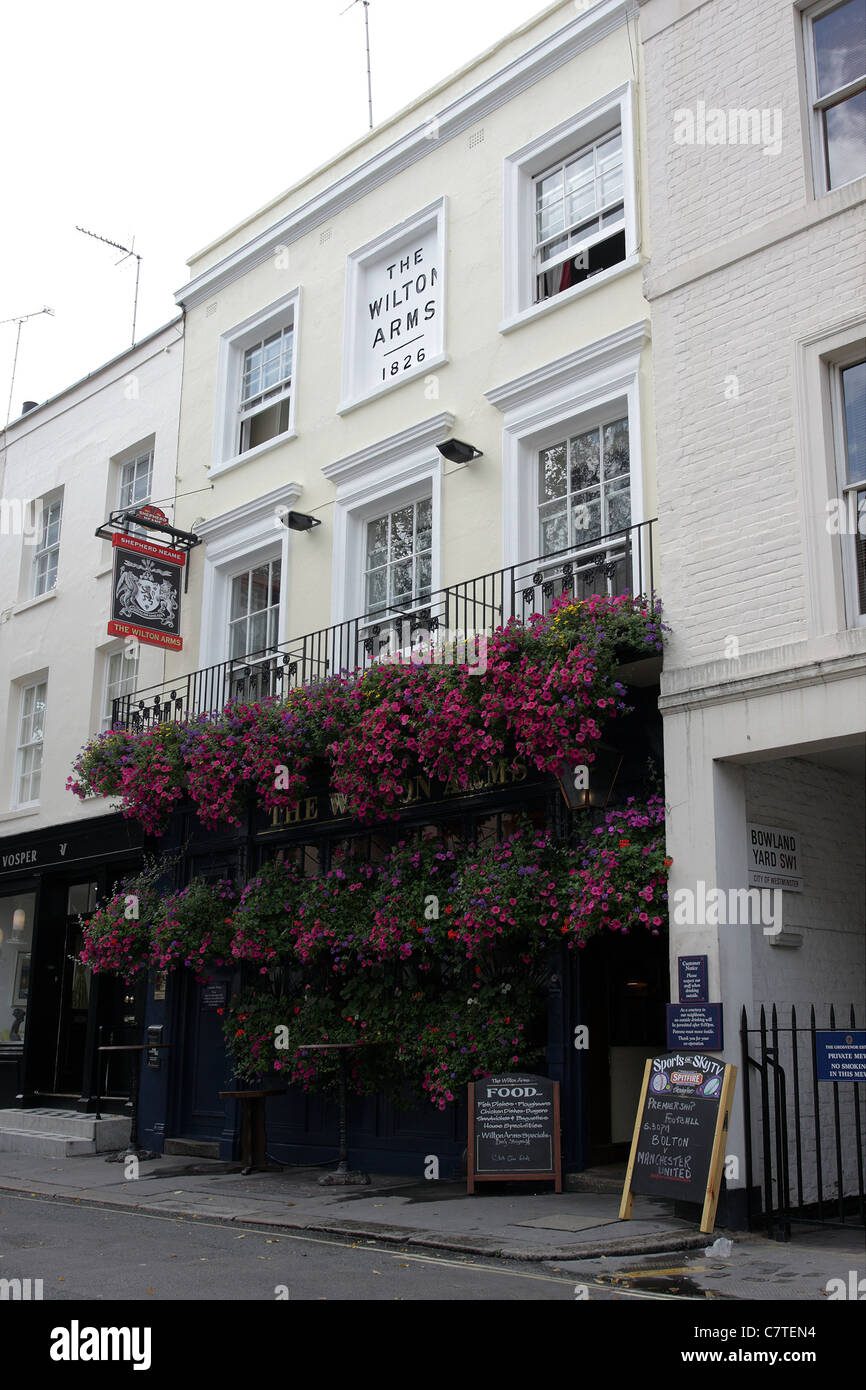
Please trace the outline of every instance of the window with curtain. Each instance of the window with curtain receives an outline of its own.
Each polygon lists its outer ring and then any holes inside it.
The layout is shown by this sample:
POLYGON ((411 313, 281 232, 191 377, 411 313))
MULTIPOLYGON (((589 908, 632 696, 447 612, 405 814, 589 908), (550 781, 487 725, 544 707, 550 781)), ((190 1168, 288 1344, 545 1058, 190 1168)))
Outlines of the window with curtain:
POLYGON ((535 234, 534 257, 537 302, 549 298, 625 258, 623 155, 621 129, 616 129, 578 151, 534 179, 535 209, 535 234))

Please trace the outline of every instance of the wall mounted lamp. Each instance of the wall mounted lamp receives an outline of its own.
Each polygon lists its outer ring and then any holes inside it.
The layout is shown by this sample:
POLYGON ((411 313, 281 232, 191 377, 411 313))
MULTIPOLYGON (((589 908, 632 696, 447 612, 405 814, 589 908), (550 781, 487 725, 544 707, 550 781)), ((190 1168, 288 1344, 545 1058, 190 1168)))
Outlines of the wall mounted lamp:
POLYGON ((458 464, 466 464, 484 455, 482 451, 470 444, 452 437, 436 446, 441 455, 448 461, 458 464))

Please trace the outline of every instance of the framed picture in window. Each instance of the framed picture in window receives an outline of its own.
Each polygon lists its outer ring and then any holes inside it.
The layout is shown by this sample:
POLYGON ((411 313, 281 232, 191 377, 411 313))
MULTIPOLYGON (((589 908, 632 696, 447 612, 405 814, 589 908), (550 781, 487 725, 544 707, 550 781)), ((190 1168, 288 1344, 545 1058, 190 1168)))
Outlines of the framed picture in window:
POLYGON ((13 1005, 24 1005, 28 1004, 30 977, 30 968, 31 956, 29 952, 20 951, 17 958, 12 1001, 13 1005))

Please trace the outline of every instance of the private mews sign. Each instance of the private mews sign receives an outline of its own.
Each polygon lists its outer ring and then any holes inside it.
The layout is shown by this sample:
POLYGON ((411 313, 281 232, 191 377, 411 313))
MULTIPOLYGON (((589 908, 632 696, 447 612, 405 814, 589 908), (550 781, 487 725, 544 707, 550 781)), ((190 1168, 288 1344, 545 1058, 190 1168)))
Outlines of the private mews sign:
POLYGON ((444 198, 348 257, 342 410, 427 372, 444 359, 444 198))

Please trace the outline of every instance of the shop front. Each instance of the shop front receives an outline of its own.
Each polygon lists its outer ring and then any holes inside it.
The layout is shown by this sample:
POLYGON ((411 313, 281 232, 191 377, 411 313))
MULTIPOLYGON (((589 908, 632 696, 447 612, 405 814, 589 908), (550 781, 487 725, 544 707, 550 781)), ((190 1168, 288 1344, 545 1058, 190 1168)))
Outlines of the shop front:
MULTIPOLYGON (((137 994, 116 977, 94 975, 78 961, 82 945, 82 923, 114 883, 135 870, 141 860, 141 831, 115 814, 3 840, 0 849, 0 1107, 33 1106, 95 1110, 97 1092, 105 1082, 96 1051, 100 1037, 117 1036, 122 1028, 139 1031, 137 994)), ((118 1072, 106 1079, 125 1098, 118 1072)))

